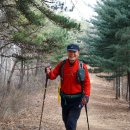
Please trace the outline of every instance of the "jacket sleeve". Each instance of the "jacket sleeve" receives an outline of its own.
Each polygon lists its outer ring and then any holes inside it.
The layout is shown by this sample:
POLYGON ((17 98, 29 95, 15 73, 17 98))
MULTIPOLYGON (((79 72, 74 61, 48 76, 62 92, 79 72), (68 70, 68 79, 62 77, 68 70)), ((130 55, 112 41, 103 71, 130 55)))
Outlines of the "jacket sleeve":
POLYGON ((57 79, 55 78, 59 75, 60 71, 61 62, 58 64, 57 65, 54 69, 52 69, 48 75, 50 77, 48 78, 52 80, 57 79))
POLYGON ((87 67, 86 63, 85 65, 84 63, 85 75, 84 88, 84 92, 85 96, 90 96, 90 91, 91 87, 90 83, 90 79, 87 67))

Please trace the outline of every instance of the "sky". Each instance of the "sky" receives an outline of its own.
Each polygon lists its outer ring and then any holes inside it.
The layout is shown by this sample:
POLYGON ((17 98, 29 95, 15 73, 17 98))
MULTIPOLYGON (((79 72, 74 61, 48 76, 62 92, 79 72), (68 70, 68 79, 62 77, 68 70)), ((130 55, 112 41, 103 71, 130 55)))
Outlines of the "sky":
POLYGON ((97 0, 63 0, 61 1, 65 1, 66 4, 69 9, 69 6, 71 10, 73 3, 75 6, 75 7, 73 11, 74 12, 65 12, 65 14, 74 19, 79 20, 89 20, 92 16, 96 14, 92 8, 90 7, 95 5, 97 0))

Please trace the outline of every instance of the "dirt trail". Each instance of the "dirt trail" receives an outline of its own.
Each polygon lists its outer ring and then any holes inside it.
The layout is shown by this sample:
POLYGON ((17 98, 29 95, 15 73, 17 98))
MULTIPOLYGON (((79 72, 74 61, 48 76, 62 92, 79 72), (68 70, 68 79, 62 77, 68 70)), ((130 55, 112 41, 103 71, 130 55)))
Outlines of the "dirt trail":
MULTIPOLYGON (((112 83, 106 82, 106 81, 95 76, 95 74, 92 74, 90 75, 91 79, 91 87, 92 85, 91 96, 90 101, 88 105, 88 112, 89 116, 90 130, 130 130, 130 110, 128 110, 128 104, 124 101, 120 101, 115 99, 115 94, 112 88, 112 83)), ((61 117, 61 109, 57 102, 57 89, 53 88, 54 89, 48 90, 48 95, 46 99, 47 102, 46 102, 45 106, 43 122, 44 129, 47 128, 47 127, 49 128, 45 130, 65 130, 64 127, 61 117)), ((87 126, 86 115, 84 108, 78 121, 77 130, 87 130, 87 126)))
MULTIPOLYGON (((95 74, 90 74, 92 90, 91 88, 91 96, 90 101, 88 105, 88 111, 90 127, 90 130, 130 130, 130 110, 128 110, 128 104, 124 101, 120 101, 115 99, 115 95, 113 90, 112 89, 112 84, 106 81, 95 76, 95 74)), ((34 95, 29 96, 28 100, 30 101, 30 105, 29 103, 27 108, 20 113, 18 114, 20 115, 14 116, 14 117, 12 122, 8 123, 9 129, 3 129, 2 125, 4 124, 0 125, 0 130, 38 130, 40 116, 42 100, 43 93, 39 92, 41 93, 34 93, 34 95)), ((42 128, 41 130, 65 130, 64 125, 62 121, 61 114, 61 108, 59 103, 58 105, 57 96, 57 88, 55 87, 49 87, 47 91, 47 96, 45 101, 45 105, 43 117, 42 128)), ((77 130, 87 130, 87 124, 85 110, 83 109, 81 113, 81 115, 78 121, 77 130)))
MULTIPOLYGON (((115 94, 112 88, 112 84, 104 80, 97 77, 93 74, 91 74, 91 85, 92 83, 91 98, 88 106, 88 110, 90 126, 91 130, 130 130, 130 110, 128 110, 128 104, 124 101, 120 101, 115 99, 115 94)), ((78 130, 87 130, 86 124, 88 124, 83 120, 86 120, 85 112, 83 109, 81 114, 80 119, 78 123, 78 130)))

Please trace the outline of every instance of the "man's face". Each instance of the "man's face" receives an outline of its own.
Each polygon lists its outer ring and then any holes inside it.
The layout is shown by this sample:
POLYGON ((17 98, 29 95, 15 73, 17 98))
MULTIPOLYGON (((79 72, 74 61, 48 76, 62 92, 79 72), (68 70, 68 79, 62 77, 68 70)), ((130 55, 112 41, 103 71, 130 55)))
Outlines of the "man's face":
POLYGON ((75 61, 78 57, 79 55, 79 51, 73 51, 69 50, 68 52, 67 50, 68 58, 70 61, 75 61))

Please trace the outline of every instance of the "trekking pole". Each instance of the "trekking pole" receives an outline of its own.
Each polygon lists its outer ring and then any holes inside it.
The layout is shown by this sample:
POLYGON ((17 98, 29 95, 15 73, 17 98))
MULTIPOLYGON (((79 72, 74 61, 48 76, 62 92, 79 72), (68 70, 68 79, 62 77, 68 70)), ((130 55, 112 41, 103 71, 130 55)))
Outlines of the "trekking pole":
POLYGON ((88 117, 87 104, 85 104, 85 108, 87 120, 88 128, 88 130, 90 130, 88 117))
POLYGON ((47 86, 48 78, 47 73, 46 76, 45 88, 43 97, 42 110, 40 119, 39 130, 41 130, 41 125, 43 113, 44 107, 44 103, 46 95, 47 86))

